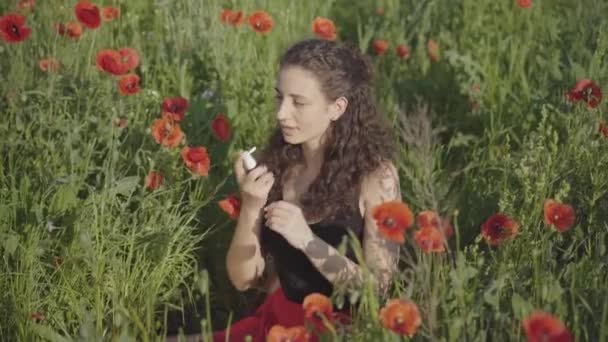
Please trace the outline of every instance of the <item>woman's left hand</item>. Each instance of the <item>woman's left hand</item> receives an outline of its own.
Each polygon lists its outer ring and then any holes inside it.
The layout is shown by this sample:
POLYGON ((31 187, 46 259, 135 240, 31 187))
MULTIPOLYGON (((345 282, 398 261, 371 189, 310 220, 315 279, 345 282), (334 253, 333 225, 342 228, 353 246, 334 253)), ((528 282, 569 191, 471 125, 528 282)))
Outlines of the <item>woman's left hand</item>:
POLYGON ((302 211, 300 207, 291 203, 284 201, 277 201, 270 204, 264 208, 266 224, 270 229, 280 234, 293 246, 302 250, 303 250, 308 242, 313 239, 314 235, 310 227, 307 223, 302 211))

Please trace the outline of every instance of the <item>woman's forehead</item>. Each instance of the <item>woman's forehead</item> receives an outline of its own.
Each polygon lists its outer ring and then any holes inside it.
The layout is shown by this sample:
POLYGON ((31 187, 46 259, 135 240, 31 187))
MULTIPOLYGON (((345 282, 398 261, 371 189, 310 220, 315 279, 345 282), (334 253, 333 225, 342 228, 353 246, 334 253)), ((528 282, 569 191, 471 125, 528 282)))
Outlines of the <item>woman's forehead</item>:
POLYGON ((276 88, 281 94, 288 95, 295 95, 306 96, 315 95, 321 92, 320 85, 317 79, 313 73, 303 68, 295 66, 289 66, 281 69, 278 75, 276 88))

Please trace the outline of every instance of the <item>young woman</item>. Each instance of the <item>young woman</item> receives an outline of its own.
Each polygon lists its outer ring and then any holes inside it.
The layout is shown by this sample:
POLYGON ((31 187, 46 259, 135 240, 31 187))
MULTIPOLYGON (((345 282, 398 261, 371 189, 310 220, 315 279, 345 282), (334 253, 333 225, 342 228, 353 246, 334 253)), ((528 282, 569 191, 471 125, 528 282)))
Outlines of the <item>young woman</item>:
MULTIPOLYGON (((372 90, 372 72, 370 62, 358 50, 333 42, 315 39, 300 42, 290 47, 281 58, 276 87, 276 113, 277 125, 266 148, 259 157, 257 167, 247 173, 243 165, 242 154, 235 163, 234 169, 241 193, 241 212, 226 261, 229 278, 236 288, 245 291, 268 274, 270 294, 254 315, 237 322, 230 327, 230 341, 241 341, 250 334, 254 341, 264 341, 266 333, 275 323, 287 327, 304 325, 302 302, 307 295, 315 292, 331 296, 335 287, 361 287, 363 279, 361 269, 352 250, 348 247, 345 256, 338 252, 338 246, 352 231, 362 245, 365 264, 373 275, 373 281, 379 294, 384 295, 388 290, 398 261, 399 246, 380 236, 372 212, 374 207, 386 201, 401 199, 398 175, 393 164, 395 148, 393 136, 375 106, 372 90), (268 262, 271 258, 274 262, 271 270, 268 262)), ((214 334, 214 341, 224 341, 228 330, 214 334)))

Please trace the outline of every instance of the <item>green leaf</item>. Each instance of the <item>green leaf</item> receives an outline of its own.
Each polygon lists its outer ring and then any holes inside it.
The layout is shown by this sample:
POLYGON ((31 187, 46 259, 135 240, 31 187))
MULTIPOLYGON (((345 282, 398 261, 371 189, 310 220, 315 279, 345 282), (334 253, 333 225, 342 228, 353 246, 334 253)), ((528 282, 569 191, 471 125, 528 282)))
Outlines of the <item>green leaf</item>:
POLYGON ((56 342, 68 342, 72 340, 67 338, 66 338, 60 335, 53 330, 49 327, 43 325, 37 324, 33 324, 32 327, 33 327, 33 331, 39 335, 37 336, 39 336, 46 340, 56 342))
POLYGON ((2 240, 3 249, 11 256, 13 255, 17 248, 19 244, 19 236, 15 234, 4 234, 2 240))
POLYGON ((140 178, 136 176, 131 176, 120 179, 117 183, 109 192, 113 195, 120 194, 124 196, 127 196, 132 193, 135 188, 137 187, 140 182, 140 178))
POLYGON ((533 306, 521 297, 518 293, 514 293, 511 300, 512 304, 512 307, 516 318, 521 319, 529 314, 533 310, 533 306))

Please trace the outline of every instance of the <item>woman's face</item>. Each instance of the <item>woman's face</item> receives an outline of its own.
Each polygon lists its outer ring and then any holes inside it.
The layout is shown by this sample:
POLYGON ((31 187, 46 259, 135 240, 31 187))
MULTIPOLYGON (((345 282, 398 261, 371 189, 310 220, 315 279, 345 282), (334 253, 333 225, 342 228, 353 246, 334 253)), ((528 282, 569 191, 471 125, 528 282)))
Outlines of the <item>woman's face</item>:
POLYGON ((340 109, 336 102, 328 101, 322 91, 321 86, 314 74, 298 66, 286 66, 279 71, 276 88, 277 119, 281 128, 285 141, 291 144, 311 143, 317 145, 328 128, 332 120, 336 120, 340 115, 340 109))

